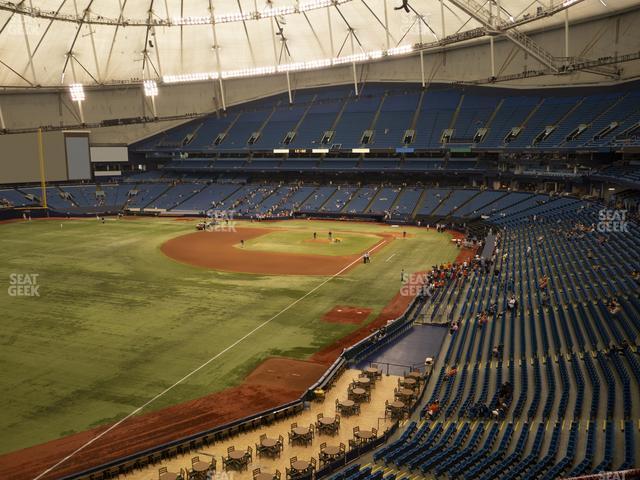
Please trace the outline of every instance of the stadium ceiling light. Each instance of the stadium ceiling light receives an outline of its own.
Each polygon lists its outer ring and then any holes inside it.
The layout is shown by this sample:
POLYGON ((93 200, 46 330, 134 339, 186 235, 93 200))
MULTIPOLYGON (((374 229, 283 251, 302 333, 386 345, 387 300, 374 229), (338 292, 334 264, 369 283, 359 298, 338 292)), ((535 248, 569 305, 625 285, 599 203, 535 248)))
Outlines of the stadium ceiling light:
POLYGON ((167 75, 163 76, 163 83, 167 84, 178 83, 185 83, 199 81, 213 80, 217 80, 219 76, 217 72, 203 72, 199 73, 195 73, 174 75, 167 75))
POLYGON ((154 97, 158 96, 159 93, 157 83, 153 80, 145 80, 143 84, 144 92, 145 96, 150 97, 154 97))
POLYGON ((287 15, 309 11, 329 7, 333 5, 340 5, 353 0, 313 0, 306 2, 301 2, 296 6, 268 7, 260 11, 256 11, 240 13, 221 14, 212 16, 198 16, 174 17, 170 20, 172 25, 178 25, 182 26, 227 23, 254 20, 277 17, 283 15, 287 15))
POLYGON ((272 66, 268 66, 266 67, 262 67, 242 69, 237 70, 225 71, 222 72, 221 76, 223 79, 234 78, 241 78, 246 77, 261 76, 276 73, 276 67, 272 66))
POLYGON ((387 56, 402 55, 407 54, 412 52, 413 50, 413 46, 411 45, 406 45, 402 46, 391 48, 386 51, 387 56))
POLYGON ((354 63, 359 63, 382 58, 386 56, 390 56, 407 55, 414 51, 414 45, 404 45, 384 50, 380 50, 349 55, 338 57, 331 59, 323 59, 278 65, 235 70, 218 72, 205 72, 163 76, 163 82, 167 84, 212 80, 263 76, 272 74, 322 69, 328 67, 354 63))
POLYGON ((340 5, 354 0, 313 0, 305 2, 295 2, 294 6, 276 7, 268 7, 264 9, 243 13, 231 13, 227 14, 195 16, 145 19, 137 18, 108 17, 94 13, 87 9, 81 13, 67 14, 52 10, 46 10, 20 2, 5 0, 0 0, 0 9, 37 18, 76 23, 121 26, 137 26, 152 27, 202 25, 217 23, 224 23, 263 19, 278 16, 305 12, 316 9, 327 8, 334 5, 340 5))
POLYGON ((72 100, 76 102, 80 102, 84 101, 86 97, 85 94, 84 90, 83 85, 78 83, 74 83, 74 84, 69 85, 69 92, 72 100))

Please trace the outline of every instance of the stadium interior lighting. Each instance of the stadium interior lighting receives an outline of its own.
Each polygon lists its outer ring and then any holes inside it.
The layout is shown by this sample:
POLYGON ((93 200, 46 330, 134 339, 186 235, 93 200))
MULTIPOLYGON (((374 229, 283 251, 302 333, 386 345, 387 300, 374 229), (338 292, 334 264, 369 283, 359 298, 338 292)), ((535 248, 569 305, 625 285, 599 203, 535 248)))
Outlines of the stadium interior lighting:
POLYGON ((194 25, 204 25, 214 23, 227 23, 254 20, 258 20, 264 18, 270 18, 279 16, 305 12, 317 9, 326 8, 335 5, 340 5, 353 0, 314 0, 307 2, 301 2, 297 6, 269 7, 261 11, 257 11, 222 14, 211 16, 197 16, 173 17, 170 22, 174 25, 183 25, 187 26, 194 25))
POLYGON ((413 50, 413 45, 403 45, 405 46, 400 46, 388 49, 385 53, 389 56, 400 55, 411 53, 413 50))
POLYGON ((158 92, 159 94, 157 83, 153 80, 145 80, 143 84, 145 96, 150 97, 154 97, 158 96, 158 92))
POLYGON ((217 80, 219 76, 217 72, 199 72, 201 73, 196 73, 173 75, 167 75, 163 76, 163 83, 169 84, 174 83, 184 83, 198 81, 213 80, 217 80))
POLYGON ((276 73, 280 73, 313 70, 352 63, 359 63, 379 59, 385 56, 393 56, 409 54, 414 51, 414 45, 404 45, 384 50, 380 50, 360 53, 338 57, 331 59, 323 59, 270 66, 242 69, 227 71, 222 71, 220 75, 216 72, 204 72, 163 76, 163 82, 167 84, 176 83, 183 83, 197 81, 216 80, 220 77, 224 79, 262 76, 276 73))
POLYGON ((72 100, 76 102, 80 102, 84 101, 86 97, 85 94, 84 90, 83 85, 78 83, 74 83, 74 84, 69 85, 69 89, 70 95, 72 100))
POLYGON ((276 73, 276 67, 272 66, 268 66, 266 67, 262 67, 242 69, 229 71, 222 71, 222 79, 233 78, 237 78, 257 76, 267 75, 271 74, 276 73))

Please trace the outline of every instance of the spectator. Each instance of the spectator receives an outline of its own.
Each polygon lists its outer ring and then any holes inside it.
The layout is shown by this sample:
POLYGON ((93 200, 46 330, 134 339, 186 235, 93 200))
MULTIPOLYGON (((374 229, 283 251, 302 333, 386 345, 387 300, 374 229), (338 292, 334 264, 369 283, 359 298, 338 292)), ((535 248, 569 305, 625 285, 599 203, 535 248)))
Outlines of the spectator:
POLYGON ((613 315, 617 314, 621 309, 620 305, 618 302, 615 298, 610 298, 607 304, 607 307, 610 313, 613 315))
POLYGON ((440 409, 439 400, 436 400, 430 404, 427 410, 427 413, 430 419, 435 418, 437 415, 440 409))
POLYGON ((543 275, 539 281, 539 288, 542 289, 546 289, 548 285, 549 278, 547 275, 543 275))

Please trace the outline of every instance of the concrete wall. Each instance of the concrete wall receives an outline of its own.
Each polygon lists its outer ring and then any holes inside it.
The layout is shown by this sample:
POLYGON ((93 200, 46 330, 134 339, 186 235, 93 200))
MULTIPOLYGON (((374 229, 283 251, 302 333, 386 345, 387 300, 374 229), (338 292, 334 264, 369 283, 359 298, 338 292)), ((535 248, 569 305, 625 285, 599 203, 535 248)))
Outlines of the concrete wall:
MULTIPOLYGON (((610 55, 637 52, 640 48, 640 6, 637 10, 570 26, 570 55, 593 59, 610 55)), ((60 126, 78 124, 80 119, 76 104, 70 101, 67 91, 44 91, 31 90, 20 92, 6 92, 0 95, 0 104, 7 128, 12 129, 51 125, 60 126)), ((427 82, 470 82, 487 79, 491 75, 489 51, 489 39, 485 38, 471 44, 457 46, 442 52, 434 52, 424 55, 427 82)), ((87 123, 116 118, 151 116, 151 106, 138 85, 117 87, 87 88, 87 99, 84 103, 84 116, 87 123)), ((210 112, 222 106, 217 81, 177 85, 161 85, 157 104, 158 116, 166 116, 210 112)), ((412 56, 357 66, 358 79, 364 81, 419 82, 421 78, 419 56, 412 56)), ((285 75, 276 75, 268 77, 226 80, 224 84, 226 103, 230 105, 286 91, 287 85, 285 75)), ((516 74, 528 69, 538 69, 542 66, 508 40, 497 38, 495 43, 496 75, 516 74)), ((130 143, 181 122, 162 122, 143 125, 94 129, 91 133, 91 143, 130 143)), ((569 75, 540 77, 498 84, 503 87, 571 86, 578 84, 595 84, 615 81, 610 78, 590 73, 577 73, 569 75)), ((317 71, 291 74, 292 88, 300 88, 353 82, 351 66, 347 66, 317 71)), ((535 41, 555 55, 564 56, 564 30, 561 28, 533 34, 535 41)), ((622 80, 640 77, 640 61, 621 64, 623 69, 622 80)))

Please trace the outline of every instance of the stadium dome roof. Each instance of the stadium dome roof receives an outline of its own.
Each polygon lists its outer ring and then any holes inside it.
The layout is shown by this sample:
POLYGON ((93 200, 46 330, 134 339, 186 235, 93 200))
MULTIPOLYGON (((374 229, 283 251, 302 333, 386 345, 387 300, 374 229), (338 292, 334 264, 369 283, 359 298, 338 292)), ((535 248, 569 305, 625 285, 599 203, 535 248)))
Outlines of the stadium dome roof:
POLYGON ((571 5, 571 22, 635 5, 636 0, 617 0, 609 6, 606 0, 538 0, 496 0, 493 7, 483 0, 410 0, 410 13, 394 10, 403 0, 88 0, 0 0, 0 85, 22 87, 67 85, 72 83, 99 84, 130 82, 203 72, 232 72, 234 76, 241 76, 259 69, 285 64, 324 66, 337 57, 350 61, 350 55, 404 53, 418 43, 432 43, 443 38, 443 23, 446 36, 472 31, 483 25, 458 6, 460 2, 492 9, 494 16, 499 4, 501 22, 517 22, 522 31, 552 26, 564 22, 564 15, 539 16, 538 7, 547 12, 571 5))

